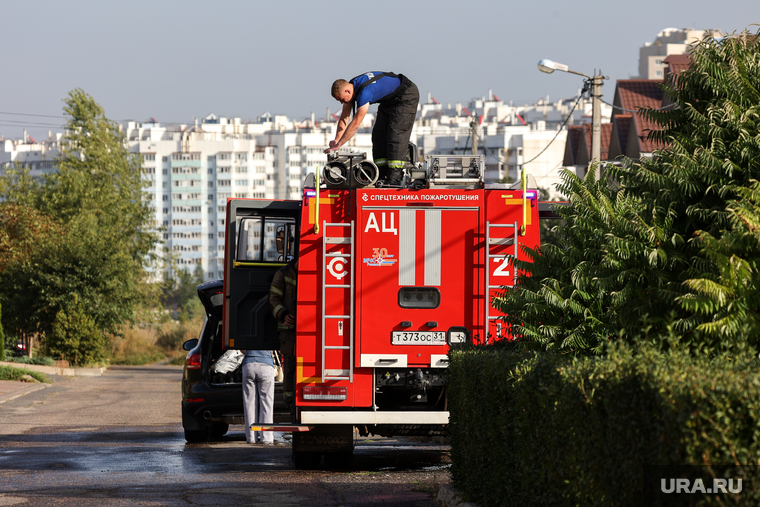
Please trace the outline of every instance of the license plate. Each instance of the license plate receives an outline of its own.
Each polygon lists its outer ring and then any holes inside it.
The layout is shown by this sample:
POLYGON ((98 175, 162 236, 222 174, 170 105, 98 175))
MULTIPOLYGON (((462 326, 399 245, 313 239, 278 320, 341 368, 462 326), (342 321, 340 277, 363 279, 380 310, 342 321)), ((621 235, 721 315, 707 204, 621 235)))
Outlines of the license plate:
POLYGON ((412 331, 406 332, 392 331, 392 345, 439 345, 446 344, 446 332, 442 331, 412 331))

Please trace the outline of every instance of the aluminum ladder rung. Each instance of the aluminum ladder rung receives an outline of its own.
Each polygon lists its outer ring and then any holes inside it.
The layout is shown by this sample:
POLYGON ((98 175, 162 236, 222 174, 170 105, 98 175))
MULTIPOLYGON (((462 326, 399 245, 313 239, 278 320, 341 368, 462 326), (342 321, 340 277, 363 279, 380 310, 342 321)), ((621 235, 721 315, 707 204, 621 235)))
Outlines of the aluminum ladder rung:
MULTIPOLYGON (((490 274, 491 270, 490 263, 490 259, 498 258, 503 259, 507 257, 518 259, 518 246, 519 240, 518 236, 519 230, 517 221, 511 224, 492 224, 486 221, 486 235, 485 239, 486 247, 486 284, 487 289, 485 309, 486 324, 486 328, 488 328, 491 321, 496 320, 502 316, 490 316, 492 305, 490 298, 490 290, 505 287, 513 289, 514 285, 503 285, 495 286, 491 285, 491 278, 490 274), (513 229, 511 237, 501 238, 491 238, 491 228, 506 228, 513 229), (491 246, 511 246, 515 249, 513 255, 503 254, 491 254, 491 246)), ((489 341, 488 336, 488 329, 486 331, 486 345, 489 341)), ((501 331, 499 327, 497 334, 501 331)))
POLYGON ((327 274, 327 259, 336 258, 353 259, 355 255, 355 223, 352 219, 349 223, 328 223, 324 220, 322 229, 323 233, 322 250, 323 259, 322 272, 322 339, 321 343, 322 359, 322 366, 321 377, 322 381, 329 380, 347 380, 353 384, 354 362, 354 355, 353 350, 354 340, 353 331, 355 270, 355 266, 350 266, 350 277, 349 284, 326 284, 327 274), (327 300, 327 289, 349 289, 350 311, 349 315, 326 315, 327 300), (326 345, 326 323, 328 319, 348 319, 348 345, 332 346, 326 345), (326 367, 326 350, 349 350, 349 361, 348 376, 342 375, 329 375, 328 370, 337 371, 326 367), (328 236, 328 227, 350 227, 350 236, 328 236), (334 252, 327 252, 327 245, 341 245, 350 247, 350 253, 334 252))

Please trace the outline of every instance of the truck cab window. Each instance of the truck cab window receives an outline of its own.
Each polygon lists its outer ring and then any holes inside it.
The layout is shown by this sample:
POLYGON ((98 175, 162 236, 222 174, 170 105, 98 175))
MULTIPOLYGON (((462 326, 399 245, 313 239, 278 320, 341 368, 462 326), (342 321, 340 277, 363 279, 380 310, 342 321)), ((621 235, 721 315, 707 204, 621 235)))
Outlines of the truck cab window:
POLYGON ((240 261, 261 262, 287 262, 293 259, 295 255, 295 225, 294 220, 287 218, 257 217, 238 217, 238 241, 236 251, 236 260, 240 261))

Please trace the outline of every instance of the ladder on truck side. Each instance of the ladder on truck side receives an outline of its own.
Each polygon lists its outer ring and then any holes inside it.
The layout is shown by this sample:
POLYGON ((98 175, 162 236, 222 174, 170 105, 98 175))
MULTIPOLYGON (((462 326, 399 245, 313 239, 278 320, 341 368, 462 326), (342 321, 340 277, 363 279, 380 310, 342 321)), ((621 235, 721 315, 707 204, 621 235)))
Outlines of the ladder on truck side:
POLYGON ((355 225, 353 220, 349 223, 328 223, 323 220, 322 260, 322 307, 321 374, 321 383, 331 380, 348 380, 353 384, 354 364, 354 295, 355 275, 354 270, 355 241, 355 225), (349 269, 349 284, 326 284, 328 264, 336 258, 346 259, 349 269), (348 298, 350 302, 348 315, 338 314, 327 314, 328 305, 327 300, 328 294, 340 289, 348 291, 348 298), (348 345, 327 345, 327 320, 338 319, 338 328, 342 331, 343 321, 347 321, 348 333, 348 345), (326 350, 349 350, 349 369, 328 369, 326 362, 326 350), (350 236, 328 236, 329 228, 338 228, 340 227, 350 227, 350 236), (337 252, 328 252, 328 245, 348 245, 350 253, 337 252))
MULTIPOLYGON (((490 293, 491 289, 499 289, 506 286, 504 285, 492 285, 490 273, 491 273, 491 259, 503 259, 506 257, 518 258, 518 241, 519 229, 516 221, 512 224, 492 224, 486 221, 486 261, 487 265, 486 274, 486 302, 485 306, 486 314, 485 318, 486 330, 485 337, 487 345, 489 342, 489 337, 488 333, 491 321, 499 319, 500 315, 491 315, 492 305, 490 293), (492 237, 491 232, 491 228, 513 228, 512 236, 502 237, 492 237), (492 254, 491 249, 494 246, 513 246, 515 252, 511 255, 501 253, 497 254, 492 254)), ((501 323, 497 321, 497 338, 501 336, 501 323)), ((513 287, 514 285, 505 285, 509 288, 513 287)))

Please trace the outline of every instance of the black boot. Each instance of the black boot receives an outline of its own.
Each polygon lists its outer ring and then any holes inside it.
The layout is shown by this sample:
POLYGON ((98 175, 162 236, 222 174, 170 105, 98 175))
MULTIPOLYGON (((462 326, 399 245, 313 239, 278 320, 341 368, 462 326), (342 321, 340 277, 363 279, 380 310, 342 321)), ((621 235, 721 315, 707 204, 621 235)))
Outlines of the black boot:
POLYGON ((393 169, 388 169, 388 170, 383 181, 383 186, 401 186, 403 178, 403 170, 395 168, 393 169))

